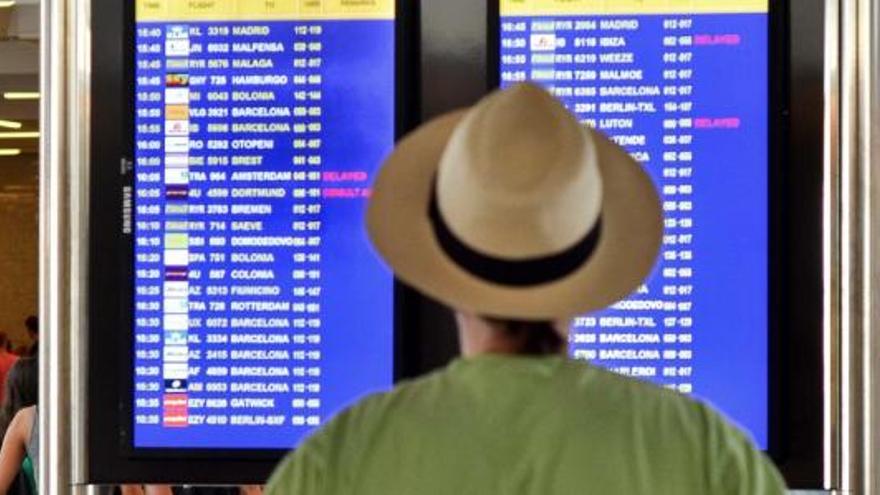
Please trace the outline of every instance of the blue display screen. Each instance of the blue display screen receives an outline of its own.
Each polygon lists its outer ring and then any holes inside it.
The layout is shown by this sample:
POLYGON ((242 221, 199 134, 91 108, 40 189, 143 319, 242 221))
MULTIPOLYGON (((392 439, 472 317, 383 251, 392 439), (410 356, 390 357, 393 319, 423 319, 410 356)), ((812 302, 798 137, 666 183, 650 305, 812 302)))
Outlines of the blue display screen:
MULTIPOLYGON (((627 149, 648 170, 661 195, 665 218, 663 246, 655 271, 635 294, 610 309, 575 319, 571 339, 571 354, 629 376, 644 378, 709 402, 752 435, 759 446, 768 448, 768 18, 766 2, 753 1, 693 2, 694 11, 676 11, 663 1, 657 10, 647 2, 628 8, 624 6, 574 12, 577 1, 505 0, 501 8, 501 85, 532 79, 549 87, 587 125, 598 128, 627 149)), ((628 3, 604 2, 611 7, 628 3)))
POLYGON ((355 7, 306 7, 317 2, 145 0, 139 3, 136 36, 135 234, 133 447, 138 448, 215 449, 288 449, 341 408, 367 393, 388 389, 393 383, 393 276, 372 253, 361 222, 373 175, 394 143, 394 10, 383 1, 358 3, 355 7))

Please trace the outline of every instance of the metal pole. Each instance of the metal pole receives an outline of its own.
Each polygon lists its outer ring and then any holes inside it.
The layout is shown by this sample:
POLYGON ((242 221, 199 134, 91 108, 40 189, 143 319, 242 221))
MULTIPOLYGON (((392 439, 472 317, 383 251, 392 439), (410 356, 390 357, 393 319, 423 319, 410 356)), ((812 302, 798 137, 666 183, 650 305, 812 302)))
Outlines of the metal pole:
POLYGON ((840 245, 841 224, 840 211, 840 99, 841 74, 840 59, 840 0, 826 0, 824 7, 825 28, 823 138, 823 355, 823 477, 825 490, 840 486, 841 471, 840 466, 840 350, 841 260, 840 245))
POLYGON ((863 199, 860 185, 864 180, 858 158, 858 103, 858 0, 844 0, 841 4, 840 41, 841 79, 840 145, 841 215, 841 335, 840 339, 841 351, 840 373, 841 379, 840 399, 841 407, 840 455, 841 473, 839 488, 843 493, 856 493, 861 470, 858 440, 861 433, 860 403, 861 377, 857 364, 861 361, 864 307, 863 302, 863 199))
POLYGON ((861 469, 859 483, 862 493, 869 495, 880 495, 880 436, 880 379, 880 243, 876 240, 880 232, 880 172, 880 127, 876 124, 880 114, 880 89, 878 85, 880 81, 880 37, 877 32, 880 22, 880 6, 876 0, 859 0, 859 111, 859 161, 863 171, 862 193, 865 198, 865 226, 864 237, 865 291, 863 298, 866 310, 864 316, 861 360, 857 365, 862 375, 860 416, 863 421, 859 447, 861 469))
POLYGON ((842 256, 841 411, 841 492, 862 495, 880 495, 880 476, 877 449, 880 445, 878 438, 878 384, 880 380, 880 344, 877 334, 880 329, 880 243, 874 240, 880 232, 880 184, 875 157, 880 144, 875 123, 880 114, 878 110, 877 44, 878 6, 876 0, 843 1, 841 31, 842 88, 841 137, 842 228, 841 247, 842 256))
POLYGON ((841 196, 841 361, 840 365, 841 381, 840 397, 841 407, 841 476, 839 488, 842 493, 863 494, 861 480, 864 474, 864 461, 861 448, 865 422, 862 412, 864 379, 862 369, 868 309, 865 303, 865 294, 869 289, 865 275, 866 265, 866 197, 863 189, 869 178, 861 161, 860 122, 860 23, 861 0, 844 0, 841 5, 841 110, 840 114, 841 196))
POLYGON ((40 430, 39 487, 41 493, 53 495, 71 493, 70 448, 69 352, 70 312, 70 208, 69 169, 71 156, 68 147, 68 60, 67 45, 68 23, 68 0, 45 0, 41 5, 41 107, 40 111, 41 141, 40 176, 40 311, 42 326, 39 360, 40 364, 39 426, 40 430))
POLYGON ((69 442, 69 483, 80 485, 87 482, 88 443, 86 433, 86 420, 88 408, 87 382, 88 348, 88 336, 87 277, 88 273, 90 165, 91 71, 91 0, 68 1, 68 110, 69 157, 68 161, 70 190, 69 224, 70 258, 70 328, 68 344, 69 380, 69 442))

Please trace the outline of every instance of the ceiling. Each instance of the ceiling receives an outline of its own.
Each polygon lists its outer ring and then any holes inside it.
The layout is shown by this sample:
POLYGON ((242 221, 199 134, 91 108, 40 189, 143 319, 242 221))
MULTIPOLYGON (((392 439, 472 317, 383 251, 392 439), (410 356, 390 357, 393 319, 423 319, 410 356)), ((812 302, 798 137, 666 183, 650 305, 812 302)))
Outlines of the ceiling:
MULTIPOLYGON (((39 49, 40 9, 39 0, 17 0, 16 5, 10 8, 0 8, 0 120, 10 120, 23 123, 23 127, 19 130, 0 128, 0 132, 9 131, 38 131, 39 105, 38 101, 9 101, 2 98, 2 93, 10 91, 39 91, 39 49)), ((28 199, 36 194, 38 163, 38 139, 0 139, 0 148, 13 148, 22 150, 22 155, 14 157, 0 156, 0 201, 28 199)))

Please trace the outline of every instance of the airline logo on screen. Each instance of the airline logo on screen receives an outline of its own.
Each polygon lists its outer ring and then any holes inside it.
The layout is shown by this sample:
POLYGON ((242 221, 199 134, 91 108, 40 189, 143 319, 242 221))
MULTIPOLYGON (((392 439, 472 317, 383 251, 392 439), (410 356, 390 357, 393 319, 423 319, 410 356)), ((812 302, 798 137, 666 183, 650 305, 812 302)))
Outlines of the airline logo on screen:
POLYGON ((659 14, 682 13, 766 13, 769 9, 769 0, 500 0, 500 11, 502 16, 563 15, 590 14, 594 15, 609 14, 659 14))
POLYGON ((204 0, 197 2, 186 0, 137 0, 137 21, 206 20, 227 20, 231 19, 256 20, 319 19, 393 19, 395 15, 395 0, 204 0))

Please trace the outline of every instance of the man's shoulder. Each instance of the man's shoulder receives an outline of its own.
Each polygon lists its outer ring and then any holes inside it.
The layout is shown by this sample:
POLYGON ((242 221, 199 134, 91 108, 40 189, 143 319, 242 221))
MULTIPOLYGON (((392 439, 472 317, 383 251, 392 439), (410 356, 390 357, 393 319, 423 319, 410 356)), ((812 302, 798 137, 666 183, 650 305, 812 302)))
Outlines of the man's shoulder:
MULTIPOLYGON (((583 412, 602 405, 620 412, 642 415, 655 418, 658 413, 676 416, 691 426, 696 422, 726 422, 709 407, 690 397, 673 390, 638 379, 625 376, 580 361, 564 360, 559 367, 555 367, 552 376, 553 387, 557 390, 558 403, 553 405, 574 409, 583 412)), ((402 414, 434 409, 438 403, 448 401, 451 395, 465 394, 469 392, 460 373, 448 366, 420 377, 400 382, 392 390, 367 396, 338 414, 331 423, 348 426, 354 423, 363 424, 379 420, 388 420, 388 413, 402 414)), ((529 395, 533 392, 524 387, 522 392, 529 395)), ((551 400, 555 398, 551 395, 543 398, 551 400)))
POLYGON ((370 394, 343 410, 328 423, 328 427, 349 428, 354 426, 363 427, 373 422, 388 420, 387 415, 389 411, 399 412, 419 407, 425 403, 425 395, 431 395, 437 393, 447 379, 445 370, 441 369, 420 377, 399 382, 391 390, 370 394))
MULTIPOLYGON (((446 368, 417 379, 403 382, 390 391, 369 396, 338 414, 304 444, 295 456, 302 466, 338 471, 339 466, 356 466, 351 473, 364 468, 365 459, 400 459, 400 448, 415 452, 428 448, 435 453, 455 442, 467 442, 470 437, 460 432, 478 433, 479 445, 486 445, 486 432, 503 425, 498 437, 517 438, 527 436, 507 435, 510 429, 526 423, 543 432, 542 442, 573 442, 572 451, 578 451, 577 445, 589 446, 590 452, 599 449, 604 457, 628 459, 634 448, 652 460, 650 472, 665 472, 670 476, 687 466, 680 479, 697 476, 707 484, 725 483, 757 474, 761 481, 753 480, 759 486, 763 483, 778 484, 773 469, 751 445, 745 436, 709 407, 674 391, 612 373, 583 363, 561 361, 549 367, 534 366, 506 381, 518 383, 520 378, 535 375, 535 368, 547 380, 537 379, 523 385, 525 396, 517 395, 519 389, 492 390, 488 383, 446 368), (530 417, 544 418, 539 421, 520 421, 530 417)), ((472 451, 486 458, 480 447, 470 444, 472 451)), ((755 494, 778 493, 756 488, 755 494)), ((467 448, 457 451, 465 455, 467 448)))
POLYGON ((582 362, 569 360, 565 363, 560 374, 559 385, 580 397, 582 401, 594 404, 598 401, 609 403, 616 407, 641 413, 653 413, 660 409, 674 410, 680 414, 700 416, 713 413, 700 402, 673 389, 652 383, 644 379, 627 376, 582 362))
MULTIPOLYGON (((466 428, 486 417, 502 417, 508 414, 518 418, 531 412, 537 415, 553 412, 561 429, 587 421, 600 421, 612 431, 619 430, 624 436, 632 425, 640 425, 639 433, 659 441, 669 441, 684 448, 702 448, 708 431, 734 431, 723 418, 710 407, 678 392, 579 362, 566 361, 555 369, 549 383, 538 380, 529 384, 493 387, 493 381, 477 382, 463 378, 455 369, 445 368, 419 378, 402 382, 389 391, 368 396, 340 413, 323 428, 327 437, 344 438, 349 442, 361 440, 368 444, 383 432, 425 429, 441 434, 451 423, 458 428, 466 428), (461 410, 479 411, 483 414, 463 414, 461 410)), ((518 376, 507 381, 514 382, 518 376)))
POLYGON ((295 459, 309 458, 311 463, 319 465, 344 462, 346 458, 358 458, 370 444, 378 429, 390 426, 394 419, 401 417, 401 411, 411 408, 418 402, 412 400, 413 395, 436 379, 440 372, 436 372, 417 379, 402 382, 389 391, 374 393, 364 397, 337 413, 296 448, 292 456, 284 464, 289 464, 295 459))

